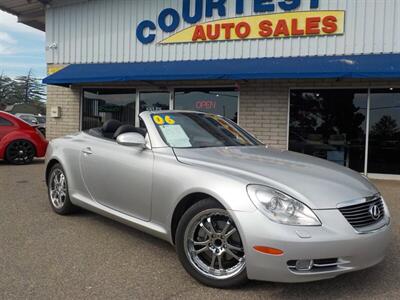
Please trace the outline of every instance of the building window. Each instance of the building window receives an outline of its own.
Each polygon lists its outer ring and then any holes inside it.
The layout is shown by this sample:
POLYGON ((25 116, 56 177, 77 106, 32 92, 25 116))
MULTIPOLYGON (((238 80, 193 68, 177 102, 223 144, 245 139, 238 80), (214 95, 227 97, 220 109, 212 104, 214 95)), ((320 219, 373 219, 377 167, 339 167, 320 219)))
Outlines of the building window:
POLYGON ((324 89, 322 90, 292 90, 290 96, 290 119, 289 142, 289 150, 311 155, 332 161, 360 172, 364 172, 365 160, 367 107, 368 103, 368 90, 334 89, 324 89))
POLYGON ((85 89, 83 92, 82 115, 82 130, 86 130, 102 126, 103 123, 111 119, 115 119, 120 121, 125 124, 135 124, 135 115, 136 91, 131 89, 85 89))
POLYGON ((140 109, 139 113, 143 112, 144 111, 152 111, 169 110, 170 106, 170 93, 168 92, 141 92, 140 95, 140 109))
POLYGON ((370 115, 370 126, 368 155, 368 173, 387 174, 400 175, 400 89, 372 89, 371 92, 370 115))
POLYGON ((238 110, 239 92, 235 89, 177 89, 175 92, 175 109, 182 110, 199 111, 221 115, 235 122, 238 122, 238 110))

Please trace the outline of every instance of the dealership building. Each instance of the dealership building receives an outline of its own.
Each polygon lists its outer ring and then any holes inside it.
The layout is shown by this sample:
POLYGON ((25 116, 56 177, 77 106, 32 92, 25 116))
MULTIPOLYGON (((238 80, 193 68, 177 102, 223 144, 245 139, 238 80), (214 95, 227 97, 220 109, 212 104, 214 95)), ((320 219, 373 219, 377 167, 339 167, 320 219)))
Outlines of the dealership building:
POLYGON ((78 131, 101 126, 107 119, 117 119, 124 123, 140 125, 139 115, 142 111, 171 109, 203 111, 222 115, 238 123, 271 147, 309 154, 338 163, 375 178, 400 178, 400 1, 394 0, 127 0, 73 0, 55 1, 0 0, 0 9, 17 15, 22 23, 46 31, 46 54, 49 76, 43 80, 48 86, 47 117, 47 131, 50 139, 78 131))

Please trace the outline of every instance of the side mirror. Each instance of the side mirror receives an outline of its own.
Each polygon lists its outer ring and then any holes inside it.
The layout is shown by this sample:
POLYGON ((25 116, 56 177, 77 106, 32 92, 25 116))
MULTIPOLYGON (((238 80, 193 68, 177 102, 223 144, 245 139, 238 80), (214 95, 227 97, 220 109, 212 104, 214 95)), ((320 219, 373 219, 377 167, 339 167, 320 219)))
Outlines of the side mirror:
POLYGON ((140 147, 145 148, 146 146, 146 142, 144 137, 140 134, 135 132, 130 132, 132 133, 125 133, 118 136, 117 139, 116 138, 118 144, 126 146, 140 147))

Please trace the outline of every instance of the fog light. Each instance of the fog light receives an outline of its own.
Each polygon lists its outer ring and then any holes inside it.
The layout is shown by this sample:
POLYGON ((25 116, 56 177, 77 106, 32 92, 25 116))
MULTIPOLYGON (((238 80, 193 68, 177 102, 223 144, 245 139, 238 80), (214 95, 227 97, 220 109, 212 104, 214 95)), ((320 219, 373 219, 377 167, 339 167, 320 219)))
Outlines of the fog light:
POLYGON ((297 260, 296 265, 296 269, 300 271, 310 271, 312 269, 313 265, 313 260, 297 260))

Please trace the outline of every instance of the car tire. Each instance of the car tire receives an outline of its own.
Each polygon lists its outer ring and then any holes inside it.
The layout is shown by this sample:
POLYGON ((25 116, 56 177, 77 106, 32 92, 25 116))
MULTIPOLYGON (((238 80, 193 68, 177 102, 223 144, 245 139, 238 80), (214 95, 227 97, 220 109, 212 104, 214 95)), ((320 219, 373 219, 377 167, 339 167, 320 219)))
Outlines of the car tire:
POLYGON ((36 154, 36 150, 34 145, 30 142, 26 140, 15 140, 8 145, 6 149, 5 156, 5 160, 10 163, 16 165, 21 165, 28 164, 32 162, 36 154))
POLYGON ((76 211, 76 207, 71 203, 69 195, 67 178, 64 170, 60 163, 56 163, 51 169, 49 173, 47 185, 48 187, 48 196, 50 204, 54 212, 61 215, 67 215, 72 213, 76 211))
POLYGON ((194 278, 201 283, 214 288, 229 288, 241 286, 248 281, 245 263, 245 258, 243 246, 238 230, 228 212, 215 199, 209 198, 197 202, 186 211, 180 220, 176 232, 176 248, 179 259, 186 271, 194 278))

